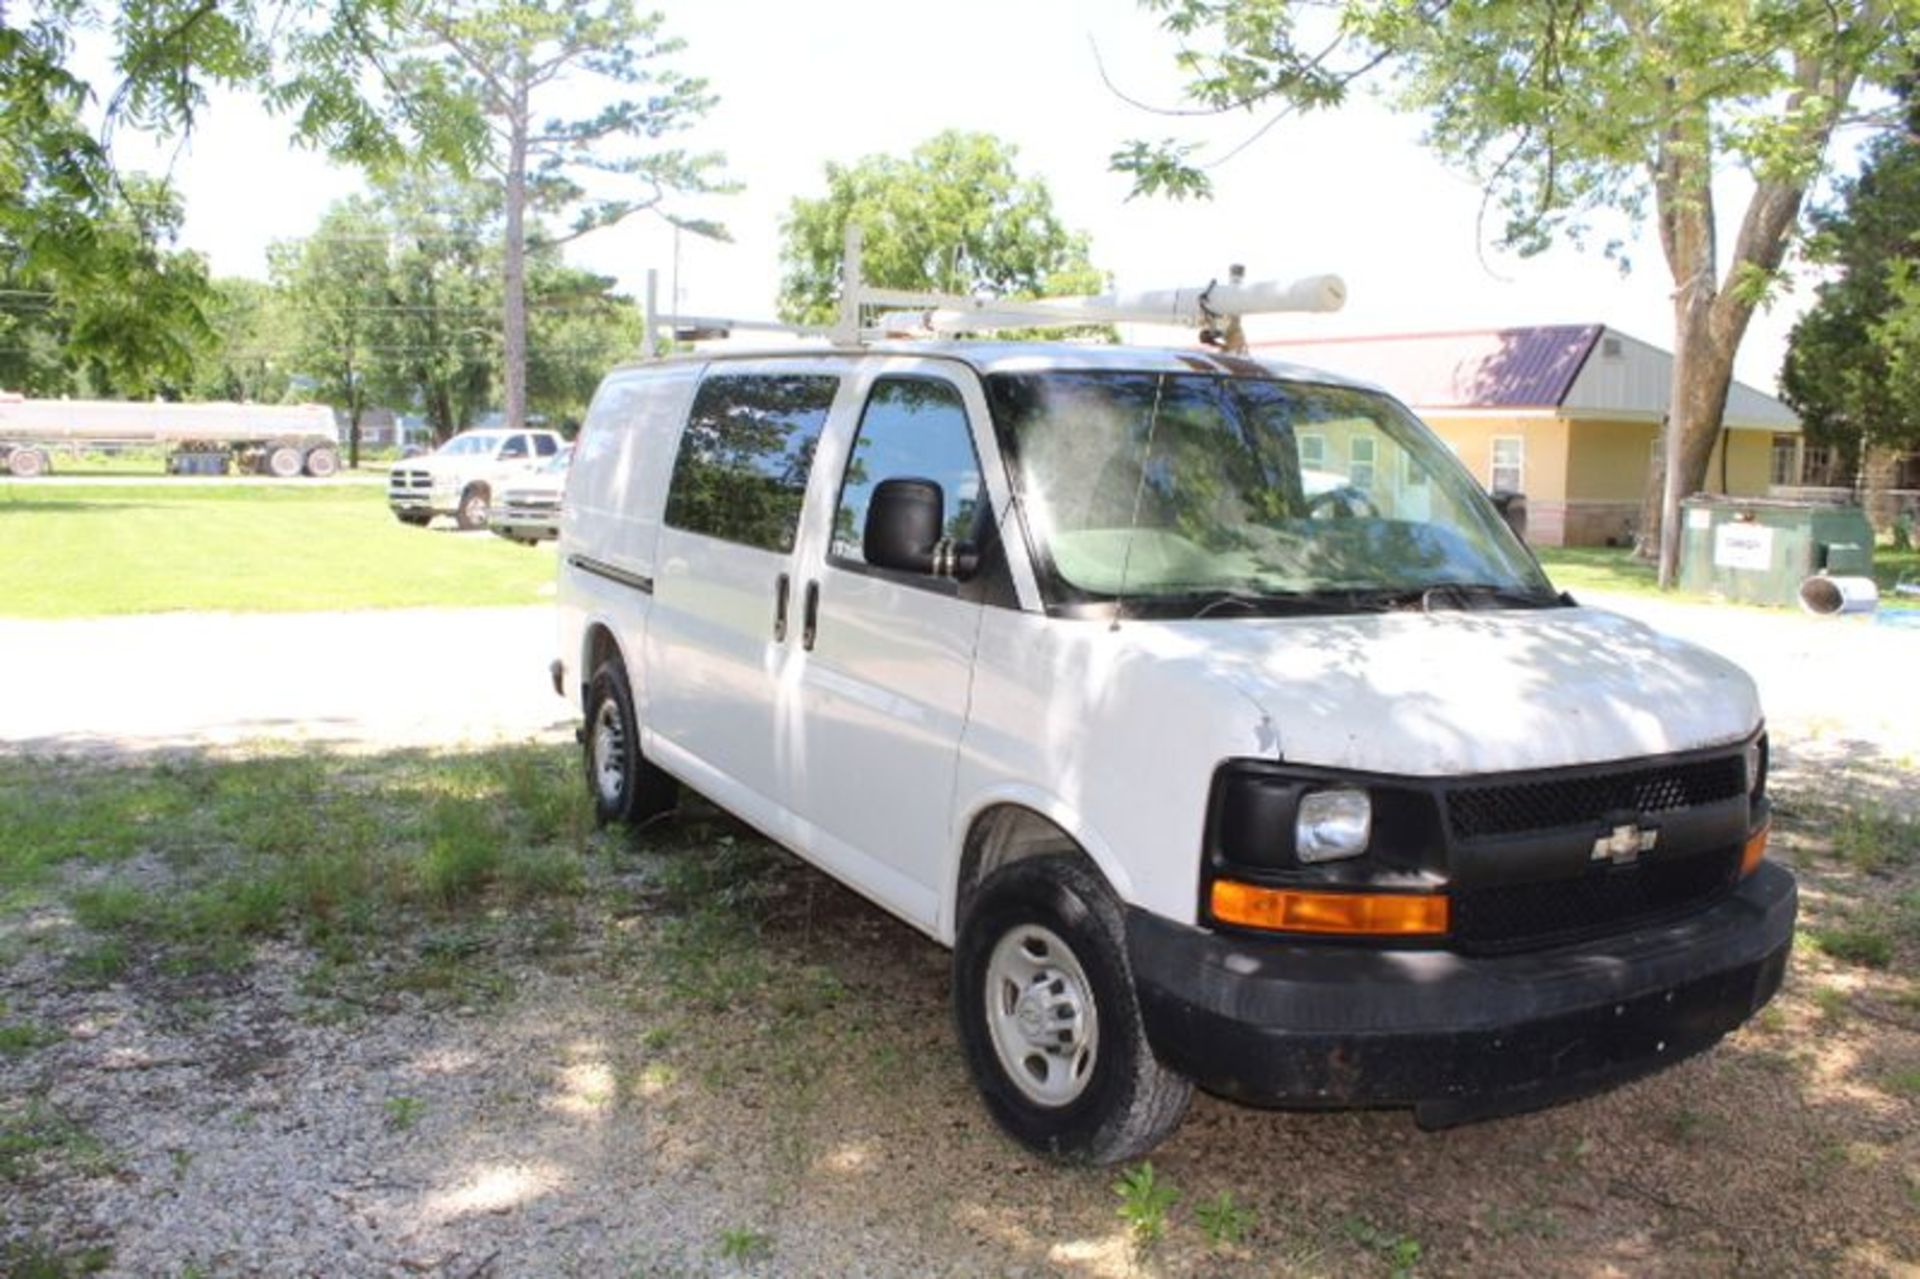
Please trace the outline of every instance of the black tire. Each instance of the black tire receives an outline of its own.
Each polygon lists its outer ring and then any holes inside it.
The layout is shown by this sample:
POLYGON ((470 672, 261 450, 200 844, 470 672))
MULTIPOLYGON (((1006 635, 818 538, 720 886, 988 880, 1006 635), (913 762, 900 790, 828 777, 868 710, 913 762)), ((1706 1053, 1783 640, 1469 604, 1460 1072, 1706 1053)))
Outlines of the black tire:
POLYGON ((297 446, 289 444, 278 444, 269 447, 262 461, 263 471, 276 478, 289 479, 299 477, 305 462, 305 457, 297 446))
POLYGON ((618 823, 636 826, 676 808, 679 788, 674 779, 644 758, 638 748, 638 726, 631 689, 622 662, 617 658, 602 662, 590 679, 585 700, 586 725, 583 740, 583 766, 598 825, 618 823))
POLYGON ((335 476, 340 471, 340 458, 337 449, 328 445, 320 445, 309 450, 304 457, 304 470, 307 475, 316 478, 329 478, 335 476))
POLYGON ((44 452, 31 448, 17 448, 7 454, 7 469, 14 478, 34 478, 44 475, 49 469, 47 456, 44 452))
POLYGON ((469 485, 463 493, 455 514, 456 525, 462 530, 470 531, 488 528, 490 497, 489 489, 483 484, 469 485))
MULTIPOLYGON (((1091 865, 1075 857, 1047 856, 1019 861, 993 874, 980 889, 959 930, 953 966, 953 1002, 957 1028, 969 1069, 991 1115, 1010 1136, 1029 1148, 1058 1159, 1105 1165, 1136 1158, 1152 1149, 1177 1127, 1191 1102, 1192 1083, 1156 1061, 1144 1033, 1125 950, 1124 919, 1119 903, 1091 865), (1034 1071, 1026 1085, 1016 1080, 991 1025, 993 1003, 1017 991, 1019 1014, 1000 1018, 1050 1034, 1057 1015, 1079 1029, 1092 1026, 1084 1041, 1092 1046, 1076 1095, 1044 1105, 1028 1091, 1043 1085, 1034 1071), (995 955, 1004 940, 1035 963, 1034 942, 1045 942, 1036 960, 1047 974, 1020 988, 996 968, 995 955), (1070 1018, 1058 995, 1070 990, 1090 1000, 1091 1014, 1070 1018), (1048 953, 1054 943, 1063 944, 1067 954, 1048 953), (1038 1011, 1030 1021, 1026 1015, 1030 1001, 1038 1011)), ((1030 1065, 1051 1055, 1067 1063, 1066 1051, 1027 1043, 1015 1050, 1030 1065)))

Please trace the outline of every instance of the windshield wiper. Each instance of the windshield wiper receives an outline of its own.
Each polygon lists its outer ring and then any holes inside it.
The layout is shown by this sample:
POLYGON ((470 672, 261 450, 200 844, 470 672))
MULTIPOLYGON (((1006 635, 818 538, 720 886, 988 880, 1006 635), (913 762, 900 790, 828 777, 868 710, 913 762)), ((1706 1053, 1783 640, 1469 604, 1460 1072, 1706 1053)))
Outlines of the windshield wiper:
POLYGON ((1564 601, 1555 593, 1538 589, 1514 587, 1490 583, 1442 583, 1427 587, 1382 593, 1391 596, 1395 607, 1416 607, 1425 612, 1451 608, 1466 610, 1485 607, 1542 608, 1563 606, 1564 601))

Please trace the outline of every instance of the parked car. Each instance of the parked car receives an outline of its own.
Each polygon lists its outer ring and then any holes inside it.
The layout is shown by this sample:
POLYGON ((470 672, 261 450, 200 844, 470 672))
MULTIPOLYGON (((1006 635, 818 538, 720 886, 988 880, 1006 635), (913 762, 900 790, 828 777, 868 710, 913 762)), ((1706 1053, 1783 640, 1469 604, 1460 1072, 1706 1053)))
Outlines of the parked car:
POLYGON ((637 824, 672 809, 681 786, 697 791, 954 951, 952 991, 960 1044, 990 1113, 1036 1151, 1105 1163, 1139 1156, 1179 1124, 1194 1085, 1250 1103, 1303 1107, 1408 1106, 1426 1127, 1535 1108, 1600 1090, 1705 1050, 1767 1002, 1782 981, 1797 908, 1793 877, 1768 861, 1767 739, 1754 683, 1728 661, 1562 595, 1442 441, 1386 393, 1315 371, 1202 352, 977 341, 666 359, 614 371, 594 400, 569 477, 561 523, 557 689, 582 711, 586 780, 601 820, 637 824), (1303 469, 1299 435, 1319 440, 1303 469))
POLYGON ((565 442, 557 433, 541 430, 483 430, 461 432, 428 456, 397 463, 389 472, 388 499, 390 509, 401 522, 425 527, 435 515, 451 515, 461 529, 485 529, 493 496, 507 483, 524 477, 557 455, 565 442))
POLYGON ((513 480, 504 489, 500 500, 492 509, 489 517, 491 530, 506 539, 530 546, 558 538, 560 509, 573 446, 567 445, 526 478, 513 480))

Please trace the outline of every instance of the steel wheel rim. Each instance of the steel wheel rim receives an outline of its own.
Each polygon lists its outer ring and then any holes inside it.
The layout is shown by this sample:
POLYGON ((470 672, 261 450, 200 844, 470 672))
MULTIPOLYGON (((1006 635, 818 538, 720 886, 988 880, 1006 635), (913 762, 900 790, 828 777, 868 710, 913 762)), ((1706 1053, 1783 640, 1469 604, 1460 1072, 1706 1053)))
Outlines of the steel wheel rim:
POLYGON ((604 699, 596 713, 592 734, 592 760, 596 787, 603 801, 609 805, 618 805, 624 795, 628 749, 626 728, 618 707, 613 698, 604 699))
POLYGON ((988 961, 983 992, 988 1033, 1003 1072, 1025 1099, 1049 1109, 1067 1106, 1082 1095, 1093 1077, 1098 1045, 1098 1015, 1091 985, 1081 964, 1067 944, 1051 930, 1038 924, 1022 924, 1008 931, 996 943, 988 961))

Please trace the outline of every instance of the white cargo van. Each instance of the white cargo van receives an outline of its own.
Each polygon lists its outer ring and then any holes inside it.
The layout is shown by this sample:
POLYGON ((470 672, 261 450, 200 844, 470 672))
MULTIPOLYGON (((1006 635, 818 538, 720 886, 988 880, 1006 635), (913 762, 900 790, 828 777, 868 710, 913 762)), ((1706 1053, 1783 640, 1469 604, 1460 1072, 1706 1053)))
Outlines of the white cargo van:
POLYGON ((1179 1123, 1194 1084, 1249 1103, 1309 1107, 1408 1105, 1427 1127, 1524 1110, 1592 1092, 1704 1050, 1763 1006, 1782 981, 1797 906, 1792 876, 1767 862, 1766 739, 1753 683, 1729 662, 1559 594, 1444 444, 1389 395, 1312 371, 1199 351, 932 341, 646 362, 607 377, 581 434, 563 508, 557 686, 582 709, 587 778, 601 818, 632 823, 667 810, 689 786, 953 950, 953 1005, 960 1042, 989 1110, 1022 1143, 1062 1156, 1114 1162, 1147 1150, 1179 1123))

